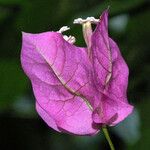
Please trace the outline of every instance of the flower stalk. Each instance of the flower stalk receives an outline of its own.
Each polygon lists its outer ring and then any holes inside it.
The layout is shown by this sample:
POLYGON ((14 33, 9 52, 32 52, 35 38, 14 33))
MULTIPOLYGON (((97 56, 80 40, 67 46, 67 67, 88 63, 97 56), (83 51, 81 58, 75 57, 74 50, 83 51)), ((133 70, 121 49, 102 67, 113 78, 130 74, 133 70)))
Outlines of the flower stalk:
POLYGON ((109 144, 111 150, 115 150, 114 146, 112 142, 108 131, 106 126, 103 126, 102 129, 104 133, 105 137, 107 140, 109 144))

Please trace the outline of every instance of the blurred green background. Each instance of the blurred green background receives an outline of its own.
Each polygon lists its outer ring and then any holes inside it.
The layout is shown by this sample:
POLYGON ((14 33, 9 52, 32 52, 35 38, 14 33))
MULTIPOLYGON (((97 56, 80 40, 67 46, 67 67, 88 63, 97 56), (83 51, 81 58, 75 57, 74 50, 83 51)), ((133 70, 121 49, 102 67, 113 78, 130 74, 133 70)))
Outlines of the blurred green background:
POLYGON ((150 43, 149 39, 150 31, 150 5, 149 0, 104 0, 106 1, 98 0, 0 0, 0 150, 80 150, 84 149, 89 150, 110 150, 102 132, 93 137, 82 137, 58 133, 48 127, 39 117, 35 111, 34 101, 35 101, 29 81, 23 72, 20 65, 21 33, 21 31, 35 33, 47 31, 56 31, 65 24, 71 27, 70 31, 65 33, 74 35, 77 39, 76 45, 85 46, 82 36, 81 26, 72 24, 73 20, 78 17, 82 17, 93 16, 98 17, 104 9, 110 6, 109 32, 111 36, 119 45, 122 53, 130 69, 128 96, 130 103, 134 105, 135 107, 134 113, 121 123, 115 127, 109 128, 116 150, 150 150, 150 65, 150 43))

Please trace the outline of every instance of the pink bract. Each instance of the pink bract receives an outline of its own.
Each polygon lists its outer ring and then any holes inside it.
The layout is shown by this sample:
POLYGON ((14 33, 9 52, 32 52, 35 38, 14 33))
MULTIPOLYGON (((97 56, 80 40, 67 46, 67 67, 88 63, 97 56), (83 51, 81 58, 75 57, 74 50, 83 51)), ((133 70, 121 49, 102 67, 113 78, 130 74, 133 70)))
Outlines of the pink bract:
POLYGON ((64 40, 62 33, 52 32, 48 32, 37 34, 23 33, 23 41, 21 53, 21 61, 23 69, 31 81, 36 101, 36 109, 39 114, 50 127, 60 132, 66 132, 79 135, 92 135, 97 133, 102 125, 114 125, 118 123, 128 116, 132 111, 134 107, 128 104, 126 93, 128 81, 128 68, 122 56, 116 43, 108 36, 108 9, 102 13, 100 22, 93 33, 91 39, 91 53, 92 59, 89 59, 87 52, 87 48, 82 48, 71 44, 64 40))

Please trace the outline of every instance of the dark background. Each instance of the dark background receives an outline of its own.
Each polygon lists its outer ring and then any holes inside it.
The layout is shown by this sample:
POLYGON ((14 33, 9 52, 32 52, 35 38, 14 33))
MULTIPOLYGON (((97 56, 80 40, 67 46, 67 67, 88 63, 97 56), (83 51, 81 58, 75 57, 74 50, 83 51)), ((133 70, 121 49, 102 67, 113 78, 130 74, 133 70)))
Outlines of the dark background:
POLYGON ((81 30, 81 26, 72 24, 73 20, 78 17, 82 17, 93 16, 98 17, 104 9, 110 6, 109 32, 111 36, 119 45, 122 53, 130 69, 128 94, 129 102, 135 106, 134 113, 121 123, 115 127, 109 128, 111 136, 117 150, 150 150, 150 84, 150 41, 149 37, 150 33, 150 4, 148 0, 119 0, 113 1, 107 0, 103 1, 97 0, 0 0, 0 150, 78 150, 84 149, 89 150, 105 150, 109 149, 108 145, 104 137, 102 132, 93 137, 82 137, 58 133, 48 127, 39 117, 35 111, 34 101, 35 101, 29 81, 22 71, 20 64, 21 35, 21 31, 35 33, 47 31, 56 31, 64 25, 70 26, 71 30, 65 33, 74 35, 77 40, 76 44, 81 46, 85 45, 83 41, 81 30))

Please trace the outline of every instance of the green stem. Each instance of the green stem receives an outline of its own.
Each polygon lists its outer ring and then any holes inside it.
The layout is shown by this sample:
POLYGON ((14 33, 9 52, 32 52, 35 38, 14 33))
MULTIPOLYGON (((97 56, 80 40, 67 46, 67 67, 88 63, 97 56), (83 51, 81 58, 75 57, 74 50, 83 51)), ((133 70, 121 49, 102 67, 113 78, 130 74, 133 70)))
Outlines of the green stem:
POLYGON ((103 125, 102 129, 107 140, 111 149, 111 150, 115 150, 114 146, 110 138, 109 133, 105 125, 104 127, 103 125))

